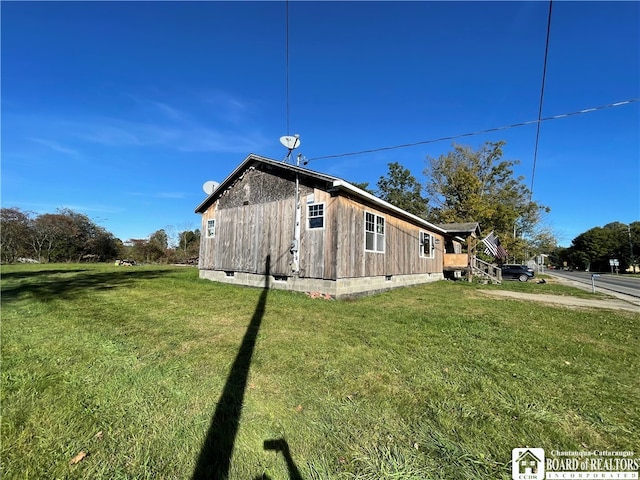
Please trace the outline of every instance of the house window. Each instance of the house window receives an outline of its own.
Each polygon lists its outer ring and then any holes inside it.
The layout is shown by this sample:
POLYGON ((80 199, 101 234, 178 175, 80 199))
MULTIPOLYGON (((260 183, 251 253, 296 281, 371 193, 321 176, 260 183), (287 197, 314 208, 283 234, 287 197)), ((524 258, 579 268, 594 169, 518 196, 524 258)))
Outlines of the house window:
POLYGON ((426 257, 433 258, 434 250, 435 248, 434 237, 428 233, 423 231, 419 231, 420 248, 419 252, 421 257, 426 257))
POLYGON ((385 221, 384 217, 373 214, 374 213, 365 212, 365 251, 384 252, 384 245, 385 221))
POLYGON ((209 219, 207 221, 206 236, 207 238, 211 238, 215 237, 215 219, 209 219))
POLYGON ((314 229, 318 228, 322 229, 324 226, 324 203, 319 203, 317 204, 312 204, 308 205, 308 222, 307 224, 309 229, 314 229))

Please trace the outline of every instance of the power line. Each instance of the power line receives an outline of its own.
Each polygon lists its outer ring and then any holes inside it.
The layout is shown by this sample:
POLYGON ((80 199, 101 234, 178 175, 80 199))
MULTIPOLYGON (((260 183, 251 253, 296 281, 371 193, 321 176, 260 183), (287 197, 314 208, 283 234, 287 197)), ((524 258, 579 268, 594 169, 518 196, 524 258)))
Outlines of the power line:
POLYGON ((427 144, 435 143, 448 140, 454 140, 459 138, 479 135, 499 131, 530 125, 543 122, 592 112, 621 106, 639 102, 640 98, 626 100, 576 111, 523 122, 482 130, 443 137, 410 143, 351 152, 314 157, 307 159, 307 163, 311 161, 324 159, 345 157, 390 150, 412 147, 427 144))
POLYGON ((285 4, 286 12, 286 17, 285 21, 286 25, 286 83, 286 129, 287 135, 289 135, 290 129, 290 115, 289 92, 289 2, 290 1, 286 0, 285 4))
POLYGON ((549 46, 550 31, 552 14, 552 0, 550 0, 549 5, 547 29, 542 78, 537 127, 536 132, 534 153, 530 193, 530 201, 532 200, 533 194, 533 190, 537 160, 538 149, 543 105, 547 65, 549 46))

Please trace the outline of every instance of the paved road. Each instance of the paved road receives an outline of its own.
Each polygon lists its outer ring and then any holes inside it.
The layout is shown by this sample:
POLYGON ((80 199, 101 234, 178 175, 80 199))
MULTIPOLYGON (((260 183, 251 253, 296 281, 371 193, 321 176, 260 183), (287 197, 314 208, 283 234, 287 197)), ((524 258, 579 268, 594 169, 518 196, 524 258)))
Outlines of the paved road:
MULTIPOLYGON (((618 275, 607 273, 601 273, 599 277, 595 277, 595 286, 603 291, 611 291, 638 298, 640 298, 640 278, 633 278, 623 275, 618 275)), ((546 273, 589 285, 591 285, 592 279, 592 272, 573 271, 571 272, 556 270, 550 270, 544 273, 546 273)))

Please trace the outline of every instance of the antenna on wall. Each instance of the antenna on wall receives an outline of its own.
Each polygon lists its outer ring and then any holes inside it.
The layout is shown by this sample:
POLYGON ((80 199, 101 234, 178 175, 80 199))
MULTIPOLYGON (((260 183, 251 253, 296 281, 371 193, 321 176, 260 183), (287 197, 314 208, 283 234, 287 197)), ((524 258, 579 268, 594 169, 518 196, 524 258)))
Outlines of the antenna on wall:
POLYGON ((218 187, 219 183, 215 181, 208 181, 204 183, 202 187, 204 191, 207 195, 211 195, 218 187))
POLYGON ((284 147, 288 149, 287 155, 286 155, 282 163, 286 163, 289 159, 291 155, 292 151, 300 146, 300 134, 296 134, 293 136, 288 136, 290 135, 280 137, 280 142, 284 147))

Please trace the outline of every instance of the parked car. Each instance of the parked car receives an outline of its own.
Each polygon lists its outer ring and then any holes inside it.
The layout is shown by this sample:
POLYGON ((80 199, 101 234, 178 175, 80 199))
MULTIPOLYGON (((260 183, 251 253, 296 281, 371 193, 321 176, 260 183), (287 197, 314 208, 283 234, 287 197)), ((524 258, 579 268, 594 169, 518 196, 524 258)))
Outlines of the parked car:
POLYGON ((534 270, 524 265, 510 264, 506 264, 501 266, 502 276, 503 279, 511 279, 518 280, 522 282, 526 282, 527 281, 535 276, 534 270))

